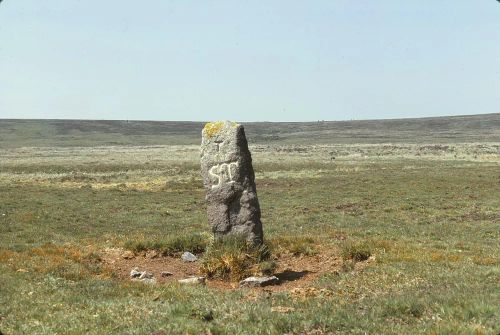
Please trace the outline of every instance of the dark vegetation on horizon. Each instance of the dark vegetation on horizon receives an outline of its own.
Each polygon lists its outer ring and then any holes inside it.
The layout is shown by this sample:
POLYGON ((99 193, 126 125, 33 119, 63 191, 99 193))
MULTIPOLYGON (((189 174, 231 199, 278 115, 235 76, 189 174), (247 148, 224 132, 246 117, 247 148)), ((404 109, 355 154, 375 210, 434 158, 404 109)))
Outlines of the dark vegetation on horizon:
MULTIPOLYGON (((262 122, 244 123, 250 142, 257 144, 297 144, 402 143, 435 143, 500 141, 500 113, 479 115, 404 119, 345 121, 291 122, 262 122)), ((141 121, 54 120, 34 120, 0 119, 0 148, 10 148, 28 146, 75 146, 130 145, 176 145, 199 144, 203 122, 141 121)))

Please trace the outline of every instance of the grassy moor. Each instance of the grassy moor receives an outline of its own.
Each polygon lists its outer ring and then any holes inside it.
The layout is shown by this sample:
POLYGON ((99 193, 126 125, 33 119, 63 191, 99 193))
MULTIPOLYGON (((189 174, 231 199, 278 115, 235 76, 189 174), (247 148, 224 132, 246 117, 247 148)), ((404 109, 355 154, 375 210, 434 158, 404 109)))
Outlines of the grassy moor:
POLYGON ((0 334, 441 334, 499 334, 500 325, 500 114, 395 120, 293 123, 244 123, 252 158, 266 244, 259 250, 247 250, 237 240, 218 248, 208 225, 205 192, 200 171, 201 122, 34 120, 0 120, 0 334), (237 280, 252 274, 275 274, 280 284, 261 288, 239 288, 237 280), (130 279, 130 273, 134 268, 154 274, 155 284, 130 279), (177 280, 195 275, 207 275, 206 285, 180 285, 177 280), (198 256, 198 262, 183 262, 179 256, 186 250, 198 256))

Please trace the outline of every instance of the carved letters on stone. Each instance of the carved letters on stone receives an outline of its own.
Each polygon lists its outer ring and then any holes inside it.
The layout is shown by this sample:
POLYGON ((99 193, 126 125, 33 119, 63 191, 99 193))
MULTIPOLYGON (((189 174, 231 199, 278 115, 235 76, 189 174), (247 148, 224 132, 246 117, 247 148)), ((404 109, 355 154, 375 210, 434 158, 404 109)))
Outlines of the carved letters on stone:
POLYGON ((235 183, 234 177, 234 173, 238 166, 238 162, 231 162, 229 163, 223 163, 212 166, 209 170, 210 176, 217 179, 216 183, 211 186, 213 188, 219 187, 223 183, 235 183))

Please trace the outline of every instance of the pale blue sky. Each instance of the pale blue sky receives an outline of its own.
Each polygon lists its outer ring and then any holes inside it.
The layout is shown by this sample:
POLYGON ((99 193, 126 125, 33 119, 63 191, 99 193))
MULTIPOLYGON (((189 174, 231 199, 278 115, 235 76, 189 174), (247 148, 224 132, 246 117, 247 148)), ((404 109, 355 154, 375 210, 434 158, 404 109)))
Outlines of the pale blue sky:
POLYGON ((254 1, 78 0, 4 0, 0 5, 0 118, 66 118, 89 119, 187 120, 289 121, 367 119, 490 113, 500 112, 500 4, 495 0, 432 0, 410 1, 396 0, 254 1))

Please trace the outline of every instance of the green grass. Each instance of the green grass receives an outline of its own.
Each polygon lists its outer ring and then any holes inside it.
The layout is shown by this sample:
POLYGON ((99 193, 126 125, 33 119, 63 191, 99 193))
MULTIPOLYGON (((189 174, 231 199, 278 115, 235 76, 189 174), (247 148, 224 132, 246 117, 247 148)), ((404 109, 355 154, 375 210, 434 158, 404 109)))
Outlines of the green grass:
POLYGON ((124 243, 124 248, 128 249, 136 253, 138 253, 142 251, 155 250, 159 252, 164 256, 172 256, 186 251, 197 254, 204 252, 210 242, 210 236, 207 234, 192 233, 178 236, 174 236, 166 239, 156 240, 147 239, 143 240, 129 240, 124 243))
POLYGON ((300 256, 302 255, 309 256, 317 254, 317 245, 318 241, 314 238, 310 236, 277 236, 271 239, 268 244, 272 251, 276 253, 287 252, 292 254, 295 256, 300 256))
MULTIPOLYGON (((270 334, 332 333, 351 334, 495 334, 499 333, 500 277, 500 199, 499 152, 484 152, 477 158, 457 159, 445 153, 422 157, 408 152, 388 153, 384 146, 371 147, 367 158, 357 154, 359 147, 345 146, 346 155, 330 161, 328 148, 311 147, 306 153, 288 146, 279 152, 272 147, 254 151, 258 191, 266 240, 273 254, 318 255, 328 249, 343 251, 347 263, 352 259, 359 261, 371 255, 370 261, 357 263, 321 276, 310 285, 329 294, 298 298, 290 292, 253 294, 245 290, 228 291, 203 287, 147 285, 122 280, 99 262, 105 249, 126 246, 132 250, 156 249, 170 255, 186 248, 194 252, 204 251, 210 234, 196 152, 189 147, 167 148, 114 148, 109 155, 93 148, 71 151, 22 149, 9 153, 0 164, 0 331, 6 334, 148 334, 164 329, 165 333, 184 334, 270 334), (147 156, 161 157, 153 165, 138 162, 147 156), (272 312, 271 307, 294 307, 289 313, 272 312)), ((456 150, 464 152, 470 147, 463 145, 456 150)), ((499 147, 490 143, 485 150, 499 147)))

